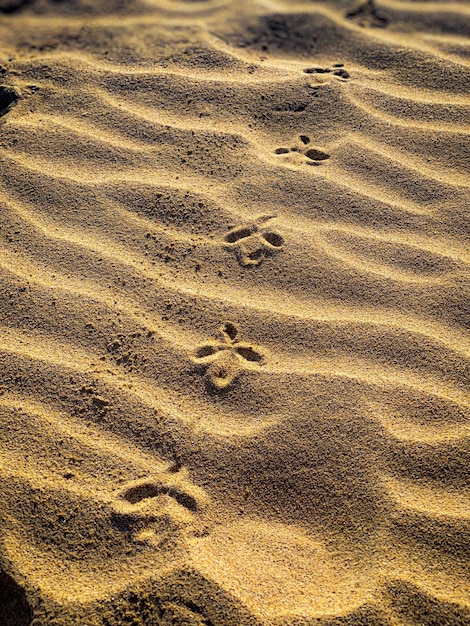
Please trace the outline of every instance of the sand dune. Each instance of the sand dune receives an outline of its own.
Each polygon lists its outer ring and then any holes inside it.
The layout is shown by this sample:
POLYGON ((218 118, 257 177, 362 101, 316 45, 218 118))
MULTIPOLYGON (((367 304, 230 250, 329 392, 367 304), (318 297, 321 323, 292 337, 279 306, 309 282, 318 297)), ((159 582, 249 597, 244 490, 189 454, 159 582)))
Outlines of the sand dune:
POLYGON ((53 624, 144 624, 293 626, 470 624, 469 225, 470 11, 466 0, 440 1, 134 0, 0 0, 0 219, 0 425, 0 625, 53 624))

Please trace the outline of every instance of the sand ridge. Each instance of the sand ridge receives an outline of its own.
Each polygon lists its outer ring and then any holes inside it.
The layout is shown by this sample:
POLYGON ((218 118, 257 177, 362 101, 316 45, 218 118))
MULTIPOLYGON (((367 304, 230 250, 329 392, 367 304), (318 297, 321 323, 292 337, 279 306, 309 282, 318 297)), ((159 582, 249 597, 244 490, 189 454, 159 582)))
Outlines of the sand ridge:
POLYGON ((254 626, 470 624, 469 341, 469 55, 470 13, 466 2, 227 0, 69 0, 0 0, 0 477, 0 624, 254 626))

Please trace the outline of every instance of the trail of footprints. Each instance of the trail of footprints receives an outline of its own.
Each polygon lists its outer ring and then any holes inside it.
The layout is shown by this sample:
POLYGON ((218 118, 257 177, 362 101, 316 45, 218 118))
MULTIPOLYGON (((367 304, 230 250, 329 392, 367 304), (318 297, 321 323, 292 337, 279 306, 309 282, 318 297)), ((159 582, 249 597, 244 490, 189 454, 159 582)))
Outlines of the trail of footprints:
MULTIPOLYGON (((114 520, 118 526, 124 529, 132 528, 135 541, 144 542, 158 547, 175 527, 167 528, 168 520, 165 516, 170 517, 173 524, 180 528, 190 525, 193 520, 193 515, 199 512, 200 506, 196 498, 179 485, 156 480, 144 480, 131 482, 118 492, 118 505, 114 520), (179 507, 171 506, 170 499, 179 507)), ((264 357, 252 344, 237 340, 238 330, 232 322, 226 322, 219 330, 219 338, 202 344, 195 349, 194 363, 205 372, 205 380, 209 391, 221 392, 233 384, 248 363, 261 365, 264 357)), ((264 257, 269 255, 281 248, 284 241, 279 234, 264 225, 275 216, 262 216, 250 224, 242 225, 231 230, 224 239, 229 250, 234 250, 242 265, 258 265, 264 257)), ((169 474, 177 474, 183 469, 179 464, 175 464, 168 469, 169 474)))
MULTIPOLYGON (((174 463, 160 477, 150 477, 128 482, 114 493, 116 506, 114 516, 115 523, 124 530, 129 530, 137 541, 145 542, 158 547, 165 538, 172 539, 178 530, 187 529, 194 533, 199 532, 196 519, 203 509, 204 501, 195 490, 185 488, 184 477, 188 471, 178 463, 174 463)), ((232 322, 225 322, 219 329, 219 336, 197 346, 194 351, 193 361, 202 373, 208 393, 221 394, 232 387, 245 369, 255 370, 264 364, 263 352, 251 343, 239 340, 239 329, 232 322)), ((271 225, 276 215, 263 215, 250 222, 239 225, 229 230, 219 243, 229 254, 234 254, 239 264, 244 268, 255 268, 280 253, 285 245, 284 237, 271 225)), ((292 147, 278 147, 273 151, 280 164, 286 158, 297 158, 310 166, 320 166, 332 156, 322 148, 313 145, 308 135, 300 134, 292 147)), ((373 0, 357 3, 344 15, 362 27, 372 26, 383 27, 388 23, 387 16, 378 11, 373 0)), ((313 88, 317 89, 333 81, 347 82, 351 75, 340 63, 327 67, 310 67, 303 70, 314 82, 313 88)), ((18 101, 20 96, 10 87, 0 85, 0 118, 7 114, 18 101)), ((117 365, 128 363, 126 354, 121 347, 123 336, 119 335, 107 347, 108 351, 115 355, 117 365)), ((93 389, 84 389, 82 393, 99 414, 107 411, 107 401, 96 395, 93 389)), ((172 623, 181 616, 182 607, 168 602, 166 609, 172 623)), ((196 613, 189 609, 183 617, 189 619, 196 613)), ((13 0, 15 7, 27 3, 13 0)), ((69 479, 74 474, 64 474, 64 478, 69 479)))
MULTIPOLYGON (((120 529, 131 531, 136 541, 159 547, 177 531, 182 531, 187 528, 199 537, 206 533, 208 529, 196 529, 194 516, 200 512, 203 504, 195 494, 189 492, 183 484, 187 472, 179 463, 175 463, 168 468, 166 478, 153 480, 143 479, 131 482, 118 491, 114 516, 115 523, 120 529)), ((205 373, 205 378, 208 389, 214 392, 221 392, 229 387, 237 378, 243 369, 251 365, 261 365, 263 361, 263 354, 251 344, 238 340, 238 330, 232 322, 226 322, 220 329, 219 338, 199 345, 195 351, 194 361, 205 373)))
MULTIPOLYGON (((115 503, 114 522, 120 529, 131 532, 135 541, 149 544, 159 548, 166 541, 172 542, 178 532, 187 530, 194 535, 208 532, 197 519, 203 509, 204 501, 195 490, 185 488, 184 475, 188 471, 176 462, 159 477, 150 477, 129 482, 115 492, 115 503)), ((219 337, 196 346, 192 360, 203 374, 208 393, 221 394, 233 386, 244 369, 255 370, 264 364, 263 352, 251 343, 239 340, 239 329, 232 322, 225 322, 219 329, 219 337)), ((219 243, 228 253, 234 254, 239 264, 245 268, 255 268, 280 253, 285 243, 284 239, 271 224, 276 215, 263 215, 250 222, 241 224, 229 230, 219 243)), ((280 162, 288 155, 303 159, 306 165, 319 166, 332 156, 321 148, 313 145, 309 136, 301 133, 293 146, 275 148, 274 153, 280 162)), ((313 75, 319 86, 333 80, 347 81, 350 76, 341 63, 329 67, 315 67, 304 69, 305 74, 313 75)), ((370 18, 378 19, 373 2, 366 2, 359 5, 357 10, 349 12, 346 16, 358 20, 360 25, 370 25, 370 18)), ((17 94, 9 87, 0 87, 0 117, 6 114, 18 100, 17 94)), ((126 352, 122 354, 121 345, 123 336, 119 336, 107 346, 108 351, 116 355, 116 364, 127 363, 126 352)), ((93 390, 84 389, 83 394, 88 394, 96 412, 106 412, 107 401, 93 394, 93 390)), ((175 615, 175 622, 181 614, 181 607, 168 604, 168 614, 175 615)), ((71 478, 73 474, 64 474, 65 479, 71 478)))

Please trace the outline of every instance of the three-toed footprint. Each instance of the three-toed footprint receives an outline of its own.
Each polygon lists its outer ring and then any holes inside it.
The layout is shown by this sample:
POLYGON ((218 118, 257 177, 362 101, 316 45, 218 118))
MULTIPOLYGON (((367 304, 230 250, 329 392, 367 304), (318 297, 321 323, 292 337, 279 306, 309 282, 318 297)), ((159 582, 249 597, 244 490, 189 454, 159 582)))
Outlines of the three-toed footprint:
POLYGON ((328 84, 334 81, 346 82, 350 77, 350 73, 344 68, 344 64, 340 63, 337 63, 330 66, 323 67, 319 66, 310 67, 303 70, 306 74, 312 75, 312 82, 309 86, 317 88, 323 84, 328 84))
POLYGON ((267 222, 274 218, 274 214, 267 216, 262 216, 250 223, 239 225, 228 232, 224 240, 224 247, 228 250, 235 252, 240 264, 244 266, 257 266, 267 257, 271 256, 280 251, 284 243, 282 236, 277 232, 271 228, 266 226, 267 222))
POLYGON ((318 147, 314 147, 310 145, 310 138, 306 135, 299 135, 300 143, 290 148, 284 147, 275 148, 274 153, 277 155, 283 155, 298 154, 307 158, 305 162, 309 165, 318 165, 322 162, 330 158, 330 155, 322 149, 318 147))
POLYGON ((194 362, 206 369, 205 378, 210 388, 216 391, 221 391, 227 388, 235 381, 242 369, 247 367, 251 363, 260 365, 263 360, 262 354, 249 343, 236 341, 238 331, 234 324, 227 322, 220 329, 221 340, 216 340, 205 343, 196 348, 194 362))
POLYGON ((199 530, 200 520, 197 519, 208 499, 204 491, 189 480, 188 473, 184 468, 178 468, 178 472, 171 472, 170 468, 168 473, 152 479, 141 479, 129 482, 116 494, 114 519, 117 526, 131 532, 137 541, 158 545, 168 536, 186 530, 193 534, 199 530))

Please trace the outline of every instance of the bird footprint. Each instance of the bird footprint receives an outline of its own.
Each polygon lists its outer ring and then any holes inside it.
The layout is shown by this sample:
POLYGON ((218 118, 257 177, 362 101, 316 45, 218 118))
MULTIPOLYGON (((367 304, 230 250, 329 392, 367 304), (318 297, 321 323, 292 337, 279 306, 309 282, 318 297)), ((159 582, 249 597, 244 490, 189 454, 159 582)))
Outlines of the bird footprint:
POLYGON ((274 230, 263 226, 269 221, 276 216, 271 215, 260 217, 252 223, 241 225, 229 231, 225 238, 225 242, 224 246, 228 250, 234 251, 241 265, 246 266, 257 266, 267 257, 279 252, 284 243, 282 236, 274 230))
POLYGON ((310 165, 319 165, 321 162, 330 158, 331 155, 319 148, 309 146, 310 142, 310 138, 305 135, 300 135, 299 137, 301 144, 290 148, 282 147, 275 149, 274 153, 277 155, 284 155, 290 153, 296 153, 303 154, 307 159, 306 163, 310 165))
POLYGON ((135 480, 129 482, 117 492, 114 507, 113 519, 117 528, 131 532, 135 540, 157 545, 166 537, 179 533, 198 531, 200 524, 198 516, 208 499, 202 489, 195 485, 190 483, 187 470, 178 465, 175 472, 170 468, 165 476, 135 480))
POLYGON ((242 369, 246 367, 248 362, 261 364, 263 360, 262 355, 250 343, 236 341, 238 331, 234 324, 227 322, 220 329, 222 340, 216 340, 201 345, 196 348, 194 362, 206 369, 205 377, 209 387, 217 391, 222 391, 231 385, 236 379, 242 369))
POLYGON ((318 83, 324 82, 328 82, 336 77, 336 80, 345 81, 349 80, 350 75, 348 71, 344 68, 344 64, 340 63, 337 63, 330 67, 310 67, 303 70, 305 74, 314 74, 316 78, 318 83))

